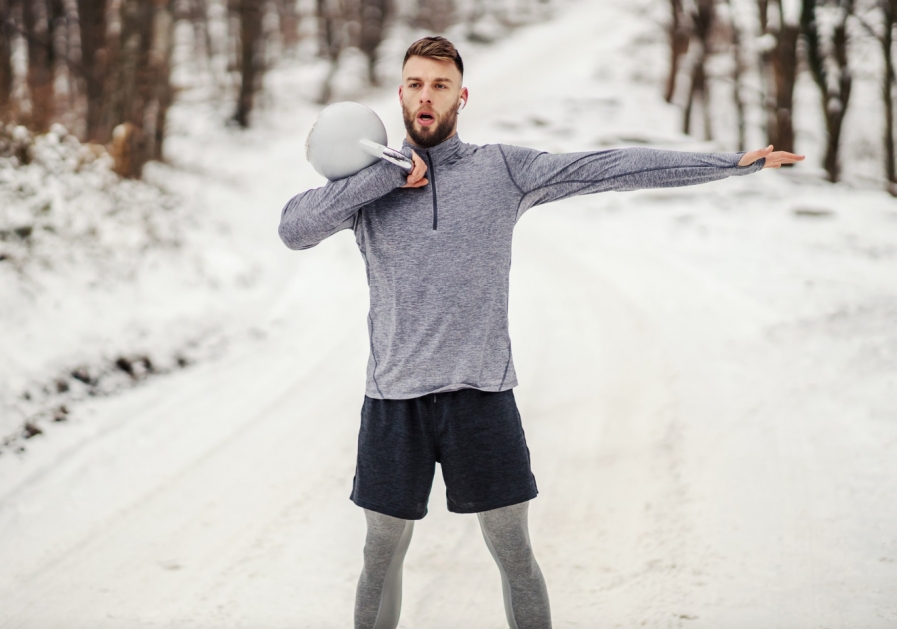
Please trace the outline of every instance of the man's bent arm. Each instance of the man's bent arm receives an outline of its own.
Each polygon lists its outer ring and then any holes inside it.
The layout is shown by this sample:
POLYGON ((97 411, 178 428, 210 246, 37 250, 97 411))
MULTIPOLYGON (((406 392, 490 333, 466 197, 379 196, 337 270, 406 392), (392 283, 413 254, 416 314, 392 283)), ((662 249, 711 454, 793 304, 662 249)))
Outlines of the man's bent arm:
POLYGON ((499 145, 511 179, 522 196, 517 214, 517 220, 530 207, 573 196, 613 190, 620 191, 652 188, 695 185, 732 176, 752 173, 764 168, 765 157, 748 166, 740 167, 738 163, 744 153, 708 153, 676 151, 638 147, 574 153, 553 154, 528 148, 506 145, 499 145))
POLYGON ((404 185, 407 180, 407 173, 401 168, 384 160, 379 161, 353 175, 298 194, 288 201, 282 211, 278 234, 285 245, 291 249, 306 249, 316 245, 329 236, 345 228, 352 228, 355 215, 360 208, 404 185))

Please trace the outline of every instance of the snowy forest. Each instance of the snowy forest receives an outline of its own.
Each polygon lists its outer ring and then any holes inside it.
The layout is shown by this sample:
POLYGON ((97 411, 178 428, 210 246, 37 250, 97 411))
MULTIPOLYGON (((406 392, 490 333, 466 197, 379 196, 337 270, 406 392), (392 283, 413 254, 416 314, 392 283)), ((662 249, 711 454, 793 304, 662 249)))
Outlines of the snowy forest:
MULTIPOLYGON (((247 127, 267 69, 281 58, 303 54, 327 61, 330 69, 308 99, 321 104, 331 102, 331 80, 348 53, 362 54, 367 64, 367 82, 379 85, 378 62, 381 45, 397 21, 435 34, 460 24, 468 41, 489 41, 507 30, 542 18, 545 0, 493 1, 422 0, 408 3, 389 0, 227 0, 2 0, 3 37, 0 41, 0 119, 7 125, 0 151, 25 162, 29 155, 12 130, 19 124, 38 135, 58 122, 81 141, 104 145, 115 158, 115 170, 124 177, 139 177, 146 161, 164 159, 166 115, 180 88, 172 73, 189 58, 217 86, 219 98, 232 103, 234 124, 247 127)), ((794 92, 799 73, 806 73, 816 85, 826 148, 820 159, 830 181, 840 180, 845 118, 851 103, 851 89, 857 72, 878 81, 881 115, 870 121, 880 136, 880 173, 889 190, 895 190, 894 65, 893 37, 897 4, 889 0, 672 0, 668 2, 669 76, 662 88, 665 100, 682 106, 682 132, 713 139, 715 119, 724 111, 735 119, 738 131, 731 148, 746 151, 746 129, 755 109, 768 141, 780 150, 795 152, 794 92), (876 50, 876 63, 871 63, 869 49, 876 50)))

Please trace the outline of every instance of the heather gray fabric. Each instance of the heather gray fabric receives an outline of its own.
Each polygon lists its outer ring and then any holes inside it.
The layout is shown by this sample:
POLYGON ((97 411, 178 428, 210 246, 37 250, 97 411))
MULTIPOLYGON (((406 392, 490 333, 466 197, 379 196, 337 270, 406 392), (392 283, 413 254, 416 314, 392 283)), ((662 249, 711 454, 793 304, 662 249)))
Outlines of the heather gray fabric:
MULTIPOLYGON (((513 228, 521 216, 534 206, 577 195, 601 192, 692 185, 755 172, 764 167, 764 158, 747 167, 736 166, 743 153, 697 153, 641 148, 629 148, 559 154, 500 144, 479 146, 462 142, 457 133, 434 148, 414 150, 428 164, 427 186, 403 189, 407 177, 402 168, 382 160, 352 176, 291 197, 282 210, 279 235, 288 248, 307 249, 343 229, 352 229, 366 265, 370 294, 369 328, 370 346, 365 395, 381 399, 405 399, 464 388, 501 392, 517 385, 508 332, 508 289, 513 228)), ((410 157, 412 145, 404 139, 402 153, 410 157)))
POLYGON ((354 623, 355 629, 395 629, 399 621, 402 597, 402 577, 403 563, 413 531, 414 521, 397 518, 365 509, 367 525, 367 534, 364 549, 364 565, 357 587, 355 604, 354 623))
MULTIPOLYGON (((527 523, 529 501, 478 513, 477 514, 484 540, 498 567, 501 579, 506 616, 510 629, 551 629, 549 598, 543 576, 532 552, 527 523)), ((403 563, 411 538, 414 522, 397 518, 366 509, 367 535, 364 550, 364 566, 356 590, 354 629, 395 629, 399 622, 402 598, 402 575, 403 563)))
POLYGON ((510 629, 551 629, 550 608, 548 593, 542 573, 532 552, 527 522, 529 501, 477 514, 486 544, 498 566, 501 578, 505 611, 510 629))

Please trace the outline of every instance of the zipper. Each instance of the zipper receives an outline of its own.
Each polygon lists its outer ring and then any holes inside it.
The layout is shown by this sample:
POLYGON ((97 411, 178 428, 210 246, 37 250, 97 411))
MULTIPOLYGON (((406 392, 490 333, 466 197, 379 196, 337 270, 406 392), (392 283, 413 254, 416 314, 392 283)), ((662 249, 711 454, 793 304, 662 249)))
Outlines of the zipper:
POLYGON ((430 155, 429 150, 426 150, 426 155, 428 163, 428 175, 430 178, 430 183, 432 191, 433 205, 433 230, 437 230, 437 204, 435 184, 436 184, 435 172, 433 168, 432 161, 430 155))

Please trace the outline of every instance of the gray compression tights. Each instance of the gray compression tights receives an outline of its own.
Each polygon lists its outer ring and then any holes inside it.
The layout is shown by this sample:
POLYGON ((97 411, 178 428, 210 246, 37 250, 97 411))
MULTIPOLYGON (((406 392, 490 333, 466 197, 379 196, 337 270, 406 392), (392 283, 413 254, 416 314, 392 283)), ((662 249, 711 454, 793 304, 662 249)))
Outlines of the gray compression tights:
MULTIPOLYGON (((486 543, 498 566, 501 577, 505 611, 510 629, 550 629, 551 625, 548 594, 541 571, 532 552, 527 525, 528 501, 517 504, 476 514, 486 543)), ((355 629, 395 629, 399 621, 402 592, 402 564, 412 536, 414 521, 401 519, 364 509, 367 522, 367 535, 364 550, 364 567, 357 587, 355 609, 355 629)))

